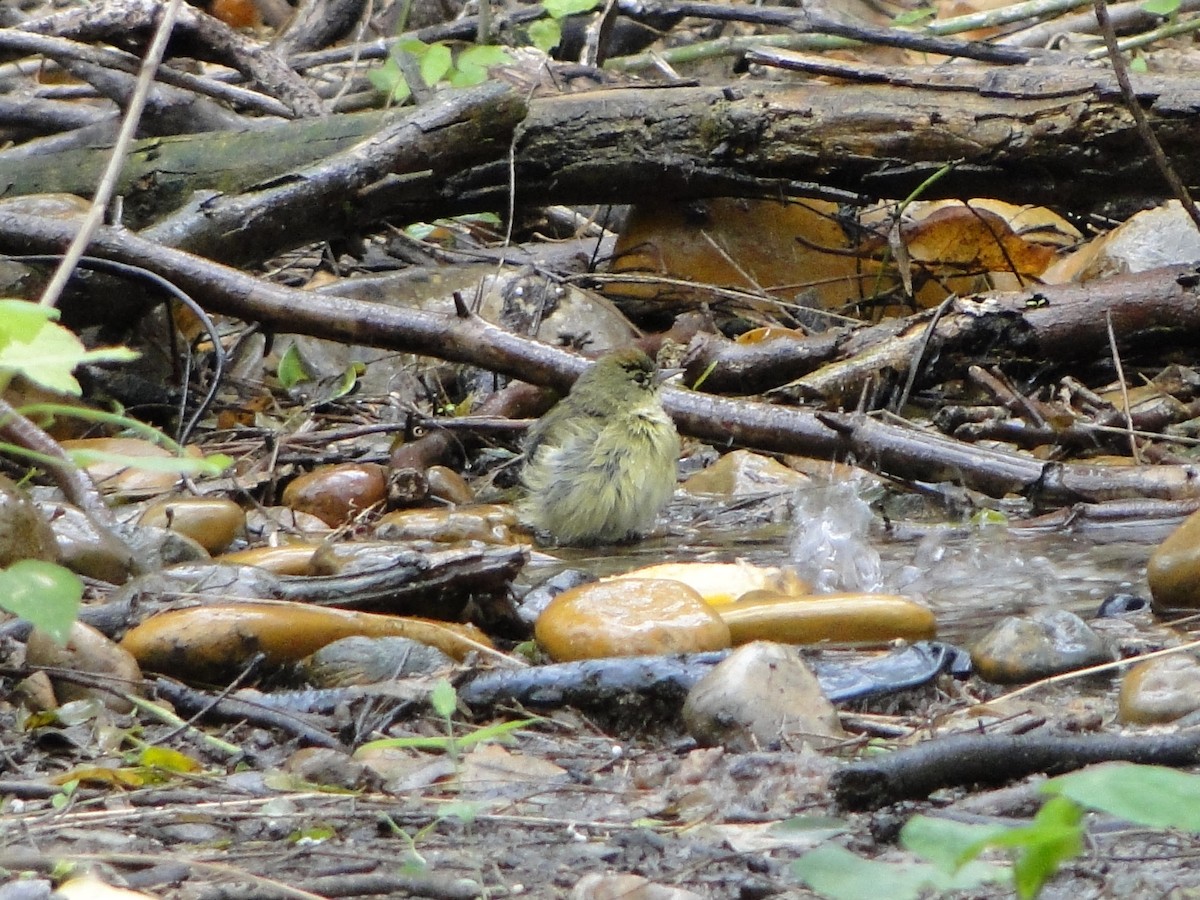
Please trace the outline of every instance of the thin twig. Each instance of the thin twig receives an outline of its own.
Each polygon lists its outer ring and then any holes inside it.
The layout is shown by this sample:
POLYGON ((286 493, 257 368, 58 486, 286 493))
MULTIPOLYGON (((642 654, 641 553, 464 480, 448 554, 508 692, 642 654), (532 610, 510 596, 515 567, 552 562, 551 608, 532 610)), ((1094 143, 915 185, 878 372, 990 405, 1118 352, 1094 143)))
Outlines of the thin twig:
POLYGON ((41 297, 41 305, 51 307, 55 306, 75 268, 103 219, 106 210, 126 161, 126 156, 134 137, 158 67, 163 57, 181 5, 181 0, 170 0, 164 11, 163 15, 139 72, 136 84, 102 178, 96 189, 88 214, 41 297))
POLYGON ((1175 171, 1151 127, 1131 84, 1128 67, 1119 48, 1114 28, 1108 13, 1107 0, 1093 0, 1095 14, 1107 47, 1109 57, 1125 104, 1134 121, 1138 133, 1148 149, 1155 164, 1174 195, 1178 199, 1196 227, 1200 231, 1200 213, 1197 209, 1186 186, 1175 171))
POLYGON ((1122 409, 1126 423, 1132 456, 1136 464, 1142 464, 1141 454, 1134 433, 1134 426, 1129 399, 1128 389, 1118 348, 1110 310, 1105 311, 1106 324, 1112 359, 1122 394, 1122 409))

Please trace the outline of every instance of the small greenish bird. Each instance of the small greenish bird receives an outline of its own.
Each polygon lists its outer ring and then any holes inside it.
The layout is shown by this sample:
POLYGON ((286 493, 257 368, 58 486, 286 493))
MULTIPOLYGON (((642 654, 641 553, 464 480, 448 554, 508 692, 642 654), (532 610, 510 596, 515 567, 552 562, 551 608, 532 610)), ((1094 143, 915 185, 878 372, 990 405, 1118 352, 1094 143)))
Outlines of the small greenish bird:
POLYGON ((562 545, 589 545, 620 542, 647 532, 674 492, 680 446, 677 430, 661 404, 658 371, 649 356, 635 347, 606 354, 578 379, 568 395, 531 427, 526 443, 526 461, 522 479, 527 492, 518 509, 523 522, 562 545))

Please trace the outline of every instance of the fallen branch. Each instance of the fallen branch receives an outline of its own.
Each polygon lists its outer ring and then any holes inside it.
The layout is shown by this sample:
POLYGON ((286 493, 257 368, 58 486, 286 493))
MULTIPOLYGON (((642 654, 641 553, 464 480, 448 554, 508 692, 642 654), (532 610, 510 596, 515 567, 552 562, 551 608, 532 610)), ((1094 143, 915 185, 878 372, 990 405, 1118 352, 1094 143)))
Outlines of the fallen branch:
MULTIPOLYGON (((1049 463, 1019 454, 972 446, 938 435, 861 416, 844 416, 670 389, 665 392, 665 405, 683 431, 721 447, 743 446, 768 451, 834 458, 851 455, 886 474, 928 482, 952 481, 997 497, 1019 492, 1053 504, 1146 496, 1172 500, 1200 496, 1200 468, 1189 466, 1112 467, 1049 463)), ((529 382, 566 390, 588 364, 584 358, 506 331, 472 315, 450 316, 325 295, 318 302, 312 293, 276 285, 180 251, 169 249, 118 229, 100 228, 91 246, 91 254, 137 264, 173 281, 210 311, 260 323, 273 330, 414 353, 478 366, 529 382)), ((58 252, 74 235, 71 224, 0 210, 0 247, 10 252, 58 252)), ((1196 285, 1183 269, 1178 283, 1193 304, 1196 285)))

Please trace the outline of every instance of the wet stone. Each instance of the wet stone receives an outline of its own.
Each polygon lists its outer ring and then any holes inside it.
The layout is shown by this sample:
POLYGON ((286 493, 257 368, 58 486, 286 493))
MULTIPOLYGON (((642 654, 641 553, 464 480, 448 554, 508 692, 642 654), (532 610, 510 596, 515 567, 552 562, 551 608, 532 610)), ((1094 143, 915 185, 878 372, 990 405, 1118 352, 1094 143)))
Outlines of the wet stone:
POLYGON ((521 599, 517 609, 517 615, 521 622, 532 628, 542 613, 554 598, 565 591, 597 580, 594 575, 583 570, 570 568, 562 570, 529 590, 521 599))
POLYGON ((761 641, 743 646, 719 664, 693 687, 683 707, 683 720, 690 734, 701 744, 743 753, 779 745, 796 748, 805 743, 817 747, 826 747, 845 739, 836 710, 822 692, 819 683, 798 652, 789 646, 761 641))
POLYGON ((1026 616, 1011 616, 1001 620, 972 647, 971 654, 977 673, 986 680, 997 683, 1016 683, 1032 681, 1053 675, 1111 661, 1112 655, 1102 639, 1078 616, 1066 610, 1038 610, 1026 616))
POLYGON ((474 493, 462 475, 447 467, 434 465, 430 467, 425 474, 427 479, 430 496, 454 505, 462 505, 471 503, 474 498, 474 493))
POLYGON ((694 652, 727 648, 730 643, 729 628, 692 588, 675 581, 651 579, 630 579, 586 584, 563 592, 549 604, 536 623, 535 633, 538 642, 555 661, 694 652))
POLYGON ((481 504, 454 508, 401 510, 384 515, 377 524, 374 533, 377 539, 391 541, 407 541, 424 540, 445 543, 455 543, 475 540, 487 543, 506 545, 517 542, 512 530, 518 521, 512 507, 497 505, 481 504))
POLYGON ((116 691, 95 688, 50 676, 59 703, 95 698, 109 708, 120 713, 128 713, 134 706, 123 694, 141 695, 142 672, 130 653, 90 626, 77 621, 72 626, 66 646, 60 646, 45 633, 35 628, 27 642, 26 664, 104 676, 102 680, 116 691))
POLYGON ((7 477, 0 475, 0 568, 4 568, 19 560, 28 559, 55 561, 59 554, 54 534, 44 515, 20 488, 7 477))
POLYGON ((1181 653, 1146 661, 1131 668, 1122 680, 1118 704, 1120 721, 1131 724, 1156 724, 1174 721, 1200 708, 1200 660, 1191 655, 1181 653))
POLYGON ((724 455, 716 463, 686 479, 682 485, 683 490, 692 494, 713 495, 727 497, 737 497, 809 487, 813 481, 808 476, 791 469, 774 459, 744 450, 738 450, 724 455))
POLYGON ((157 502, 148 507, 139 519, 139 524, 169 529, 191 538, 212 554, 220 553, 229 547, 238 535, 245 532, 246 516, 241 507, 231 500, 220 498, 177 498, 157 502))
POLYGON ((374 683, 416 675, 428 674, 455 666, 454 660, 434 647, 402 637, 379 637, 352 636, 330 643, 316 652, 302 664, 308 681, 316 687, 339 687, 374 683))
POLYGON ((348 521, 357 514, 385 501, 388 495, 388 487, 385 469, 378 464, 355 464, 347 463, 321 467, 298 477, 289 483, 283 494, 283 504, 294 510, 314 515, 330 526, 336 526, 348 521))
POLYGON ((1194 609, 1200 606, 1200 511, 1190 516, 1164 540, 1152 554, 1148 563, 1147 576, 1151 592, 1153 608, 1157 611, 1181 609, 1194 609))

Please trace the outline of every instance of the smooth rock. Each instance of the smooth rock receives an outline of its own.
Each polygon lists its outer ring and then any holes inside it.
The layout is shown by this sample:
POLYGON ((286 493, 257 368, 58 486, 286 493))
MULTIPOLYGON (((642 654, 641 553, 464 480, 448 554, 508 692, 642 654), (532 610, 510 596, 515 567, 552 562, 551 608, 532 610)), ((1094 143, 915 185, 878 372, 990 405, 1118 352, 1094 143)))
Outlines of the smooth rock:
POLYGON ((45 503, 40 506, 49 517, 59 547, 59 562, 78 574, 113 584, 123 584, 132 575, 133 559, 129 548, 109 534, 98 530, 90 516, 76 507, 61 503, 45 503))
POLYGON ((830 746, 845 738, 835 709, 822 692, 817 679, 796 650, 784 645, 759 641, 741 647, 720 663, 692 688, 684 705, 683 720, 689 732, 701 745, 722 747, 733 752, 749 752, 779 745, 796 747, 805 742, 817 748, 830 746))
POLYGON ((592 573, 579 569, 568 568, 561 571, 533 587, 520 599, 516 612, 520 621, 531 629, 553 599, 565 591, 598 580, 592 573))
POLYGON ((299 576, 309 574, 311 561, 316 552, 322 545, 302 543, 296 543, 270 547, 258 547, 226 553, 213 560, 221 564, 254 566, 265 569, 277 575, 286 575, 299 576))
POLYGON ((246 517, 243 509, 231 500, 220 498, 177 498, 155 502, 145 510, 138 520, 139 524, 165 528, 182 534, 196 541, 211 554, 220 553, 230 546, 236 537, 245 532, 246 517))
POLYGON ((729 628, 692 588, 674 580, 626 579, 586 584, 563 592, 551 602, 536 623, 535 632, 538 643, 557 661, 690 652, 723 649, 730 645, 729 628))
POLYGON ((1200 708, 1200 660, 1190 654, 1178 653, 1143 662, 1132 667, 1123 678, 1119 695, 1118 708, 1120 720, 1125 723, 1147 725, 1174 721, 1200 708))
POLYGON ((388 495, 386 469, 378 464, 366 463, 346 463, 320 467, 296 478, 285 488, 282 497, 284 505, 297 511, 312 514, 330 526, 337 526, 347 522, 359 513, 384 502, 388 495))
POLYGON ((5 568, 18 560, 29 559, 48 561, 57 561, 58 549, 54 532, 45 516, 23 491, 9 478, 0 474, 0 568, 5 568))
POLYGON ((463 477, 457 472, 445 466, 436 465, 428 468, 425 473, 428 483, 430 495, 447 503, 458 505, 470 504, 474 498, 474 492, 463 477))
POLYGON ((303 671, 308 681, 316 687, 340 687, 350 685, 371 684, 416 675, 428 674, 455 666, 454 660, 435 647, 402 637, 378 637, 352 636, 330 643, 314 653, 302 663, 303 671))
POLYGON ((1111 661, 1113 656, 1102 639, 1078 616, 1066 610, 1037 610, 1026 616, 1011 616, 1001 620, 971 648, 971 657, 978 674, 986 680, 997 683, 1014 683, 1031 681, 1057 674, 1111 661))
POLYGON ((738 450, 723 455, 716 463, 686 479, 681 486, 688 493, 728 497, 736 497, 808 487, 813 482, 811 478, 786 466, 774 459, 745 450, 738 450))
POLYGON ((937 632, 937 619, 930 609, 906 597, 894 595, 866 593, 813 594, 805 596, 794 596, 767 591, 750 591, 736 602, 714 607, 730 629, 731 639, 735 645, 764 640, 795 644, 809 644, 827 641, 843 643, 879 643, 897 640, 915 641, 933 638, 937 632))
POLYGON ((306 747, 296 751, 284 762, 283 770, 309 783, 349 790, 359 790, 369 786, 373 782, 378 782, 365 764, 350 757, 347 753, 324 747, 306 747))
MULTIPOLYGON (((98 680, 117 691, 138 695, 142 692, 142 674, 138 664, 130 653, 93 628, 80 622, 74 622, 67 644, 62 647, 40 630, 34 629, 26 644, 26 661, 28 665, 52 667, 101 676, 98 680)), ((108 708, 120 713, 130 712, 132 703, 112 691, 89 687, 50 675, 59 703, 92 698, 98 699, 108 708)))
POLYGON ((1152 608, 1157 612, 1179 609, 1195 609, 1200 607, 1200 512, 1192 514, 1171 533, 1151 554, 1147 569, 1147 574, 1152 600, 1152 608))
POLYGON ((742 561, 730 563, 714 563, 688 562, 656 564, 611 577, 605 580, 637 578, 668 579, 682 582, 697 591, 708 604, 717 605, 732 603, 748 592, 766 590, 789 596, 800 596, 810 592, 810 587, 790 569, 758 566, 742 561))
POLYGON ((398 510, 383 516, 376 525, 374 536, 380 540, 393 541, 406 541, 425 540, 446 543, 456 543, 475 540, 487 543, 507 545, 517 543, 513 530, 517 523, 517 516, 512 507, 492 504, 482 504, 454 508, 398 510))

